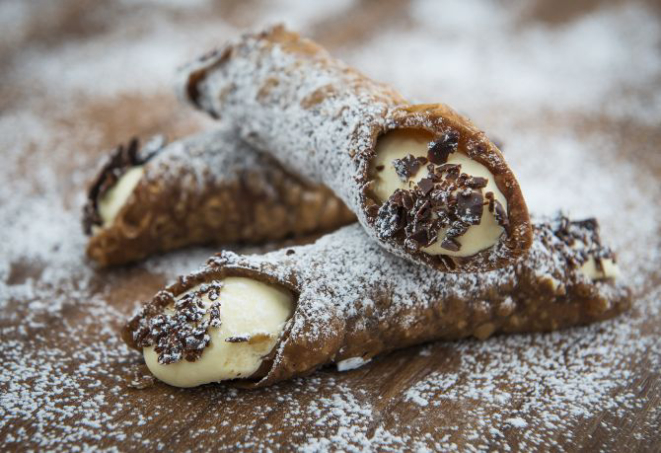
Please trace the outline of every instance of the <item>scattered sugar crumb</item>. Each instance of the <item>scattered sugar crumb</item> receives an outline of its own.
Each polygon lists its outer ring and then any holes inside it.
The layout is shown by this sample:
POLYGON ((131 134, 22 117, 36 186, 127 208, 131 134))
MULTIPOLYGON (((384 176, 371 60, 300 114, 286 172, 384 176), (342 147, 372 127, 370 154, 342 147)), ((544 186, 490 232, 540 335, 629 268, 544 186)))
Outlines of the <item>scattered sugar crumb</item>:
MULTIPOLYGON (((523 19, 526 8, 472 1, 435 2, 428 0, 413 1, 404 22, 377 30, 336 53, 376 79, 391 82, 409 97, 450 103, 500 140, 534 211, 546 214, 565 208, 574 216, 597 215, 606 241, 617 249, 624 274, 637 286, 636 307, 627 315, 601 324, 543 335, 523 335, 422 346, 406 360, 425 364, 399 395, 380 394, 400 359, 378 358, 365 367, 369 378, 329 370, 252 393, 218 385, 188 391, 157 384, 144 390, 129 389, 123 378, 141 360, 120 341, 117 330, 132 309, 166 281, 199 266, 215 250, 198 248, 158 257, 128 269, 99 273, 85 260, 80 215, 84 191, 107 139, 106 123, 129 123, 107 106, 100 117, 83 116, 79 108, 102 99, 120 102, 129 94, 144 96, 139 119, 151 110, 147 97, 154 93, 168 97, 176 65, 235 34, 249 21, 274 21, 279 15, 276 5, 260 10, 216 10, 209 1, 123 1, 79 11, 74 0, 37 4, 12 0, 0 3, 2 73, 0 135, 3 163, 0 167, 0 257, 0 450, 105 449, 109 451, 168 449, 283 450, 297 444, 304 451, 323 451, 332 448, 348 451, 514 451, 567 450, 586 443, 585 433, 592 432, 600 450, 609 451, 624 438, 632 449, 658 444, 661 409, 648 406, 660 398, 661 350, 661 290, 648 284, 659 277, 661 212, 657 160, 658 136, 636 141, 661 121, 661 59, 657 57, 661 26, 652 9, 636 2, 608 5, 559 25, 523 19), (61 34, 74 14, 85 14, 94 27, 61 34), (590 120, 597 116, 603 125, 591 129, 590 120), (123 286, 140 289, 141 294, 122 292, 123 286)), ((316 10, 307 4, 287 0, 288 24, 315 33, 326 15, 349 17, 357 2, 344 1, 316 10)))

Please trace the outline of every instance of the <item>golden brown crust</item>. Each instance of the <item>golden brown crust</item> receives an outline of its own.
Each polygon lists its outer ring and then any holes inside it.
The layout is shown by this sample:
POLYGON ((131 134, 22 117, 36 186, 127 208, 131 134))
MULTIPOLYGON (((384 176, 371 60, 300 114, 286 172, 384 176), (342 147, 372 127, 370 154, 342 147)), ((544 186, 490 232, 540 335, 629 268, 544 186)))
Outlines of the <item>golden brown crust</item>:
POLYGON ((129 199, 110 226, 100 227, 94 216, 97 212, 97 201, 104 191, 92 188, 85 212, 85 223, 91 225, 87 255, 102 266, 122 264, 142 259, 150 255, 194 244, 243 242, 258 243, 330 230, 354 221, 354 215, 325 187, 308 184, 289 174, 270 158, 256 152, 225 130, 202 134, 165 146, 144 164, 145 172, 129 199))
POLYGON ((219 50, 203 57, 186 69, 182 90, 195 106, 224 121, 255 147, 274 156, 288 169, 311 181, 326 185, 353 210, 370 235, 394 254, 450 272, 484 271, 504 266, 528 249, 531 242, 531 227, 525 203, 516 179, 496 146, 468 120, 442 104, 411 106, 391 87, 374 81, 330 56, 322 47, 279 25, 259 33, 249 34, 219 50), (510 225, 503 239, 489 250, 461 259, 431 257, 419 251, 411 252, 401 236, 386 237, 375 220, 374 200, 368 196, 371 181, 368 170, 375 155, 376 140, 385 132, 397 128, 411 126, 428 130, 435 137, 453 130, 461 135, 460 150, 482 164, 495 175, 496 183, 507 200, 510 225))
POLYGON ((260 380, 238 382, 240 386, 261 387, 296 376, 306 375, 324 365, 358 357, 367 360, 381 353, 432 340, 450 340, 472 336, 483 340, 496 333, 543 332, 608 319, 628 309, 631 302, 629 288, 614 280, 593 281, 581 273, 581 266, 588 259, 615 259, 613 252, 600 244, 595 221, 571 222, 563 217, 535 225, 535 236, 530 253, 511 266, 487 273, 440 273, 390 255, 368 238, 358 225, 346 227, 321 239, 315 244, 273 252, 264 256, 241 256, 226 252, 212 258, 204 269, 181 278, 147 304, 140 313, 128 322, 123 332, 123 339, 132 347, 137 347, 136 336, 150 325, 148 320, 162 312, 163 303, 202 283, 221 280, 228 276, 242 276, 285 287, 295 294, 296 308, 276 346, 254 378, 260 380))

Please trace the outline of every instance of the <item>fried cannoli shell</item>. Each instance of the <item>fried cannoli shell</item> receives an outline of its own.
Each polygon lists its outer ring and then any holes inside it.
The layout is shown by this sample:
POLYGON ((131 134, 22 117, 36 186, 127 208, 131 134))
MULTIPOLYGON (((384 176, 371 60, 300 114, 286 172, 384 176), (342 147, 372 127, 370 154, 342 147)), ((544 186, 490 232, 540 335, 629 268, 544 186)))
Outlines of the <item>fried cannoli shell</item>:
MULTIPOLYGON (((390 255, 369 239, 358 225, 348 226, 328 235, 311 245, 285 249, 262 256, 240 256, 233 253, 222 253, 211 259, 202 270, 184 277, 166 289, 167 296, 175 297, 202 283, 220 280, 229 276, 242 276, 287 288, 296 295, 294 314, 287 323, 275 347, 251 380, 237 381, 241 386, 262 387, 293 377, 305 375, 324 365, 352 359, 365 362, 378 354, 431 340, 449 340, 473 336, 484 339, 495 333, 543 332, 609 319, 630 307, 630 290, 612 277, 594 281, 580 269, 589 260, 614 262, 614 255, 599 243, 596 221, 570 222, 564 217, 553 221, 537 223, 534 227, 534 243, 529 253, 512 266, 485 273, 442 273, 390 255)), ((152 317, 163 311, 160 301, 171 299, 160 293, 128 322, 123 332, 124 340, 131 346, 139 349, 136 339, 152 317)))
POLYGON ((276 157, 284 166, 311 181, 324 184, 335 192, 354 212, 371 237, 375 238, 388 250, 400 256, 449 272, 468 272, 495 269, 510 263, 530 247, 532 238, 529 216, 518 182, 497 147, 467 119, 444 104, 411 106, 390 86, 375 82, 332 57, 320 46, 277 25, 261 33, 245 35, 236 42, 203 57, 183 71, 182 93, 193 104, 236 129, 248 143, 276 157), (459 134, 458 149, 488 169, 506 200, 509 225, 496 245, 469 257, 453 258, 446 254, 432 255, 406 246, 402 231, 394 235, 387 234, 378 207, 383 203, 374 196, 370 162, 376 157, 376 141, 388 131, 407 128, 424 130, 434 137, 445 137, 449 134, 459 134))
POLYGON ((191 245, 210 243, 222 244, 239 242, 258 243, 318 232, 328 231, 354 221, 354 215, 325 187, 308 183, 290 174, 271 158, 252 149, 230 131, 219 130, 203 133, 166 145, 164 141, 153 142, 140 149, 136 140, 114 151, 90 188, 83 221, 85 231, 90 237, 86 253, 101 266, 122 264, 142 259, 153 254, 191 245), (103 227, 98 207, 99 200, 128 169, 139 165, 144 165, 144 173, 123 207, 109 225, 103 227))

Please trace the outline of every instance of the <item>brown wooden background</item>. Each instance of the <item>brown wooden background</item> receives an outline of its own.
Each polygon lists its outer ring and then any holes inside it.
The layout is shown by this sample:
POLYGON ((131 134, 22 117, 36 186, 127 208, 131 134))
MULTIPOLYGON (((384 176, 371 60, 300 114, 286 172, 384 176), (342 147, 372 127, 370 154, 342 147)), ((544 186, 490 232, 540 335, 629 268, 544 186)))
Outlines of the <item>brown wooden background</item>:
MULTIPOLYGON (((658 216, 656 208, 650 208, 650 218, 622 220, 645 232, 646 243, 620 252, 636 285, 637 309, 614 322, 555 334, 426 345, 393 353, 357 370, 341 373, 329 368, 307 378, 252 392, 238 391, 219 384, 186 391, 159 384, 141 391, 129 387, 125 379, 142 361, 118 341, 117 329, 139 301, 147 299, 167 281, 198 266, 214 249, 206 248, 184 251, 114 271, 95 271, 82 257, 84 242, 77 221, 83 190, 104 151, 134 135, 145 137, 162 131, 175 138, 212 124, 178 104, 169 85, 173 68, 253 23, 284 17, 342 56, 347 55, 360 67, 360 60, 352 51, 390 29, 402 34, 415 31, 410 2, 357 0, 325 14, 315 12, 321 5, 249 1, 136 3, 65 0, 58 2, 7 2, 0 6, 5 31, 0 32, 0 148, 5 166, 2 175, 0 239, 3 243, 0 294, 0 450, 91 449, 193 451, 224 450, 475 451, 661 451, 661 340, 658 216), (155 69, 164 73, 149 83, 155 69)), ((568 132, 620 144, 620 158, 639 172, 641 181, 661 177, 661 116, 650 117, 597 115, 572 112, 543 112, 517 120, 520 127, 538 127, 551 137, 568 132)), ((550 2, 539 0, 517 10, 521 26, 532 23, 552 29, 606 9, 621 7, 625 2, 550 2)), ((661 78, 621 89, 653 103, 659 100, 661 78)), ((632 2, 652 17, 660 12, 657 5, 632 2)), ((661 46, 644 58, 661 60, 661 46)), ((516 9, 505 1, 496 7, 516 9)), ((469 31, 489 34, 489 29, 469 31)))

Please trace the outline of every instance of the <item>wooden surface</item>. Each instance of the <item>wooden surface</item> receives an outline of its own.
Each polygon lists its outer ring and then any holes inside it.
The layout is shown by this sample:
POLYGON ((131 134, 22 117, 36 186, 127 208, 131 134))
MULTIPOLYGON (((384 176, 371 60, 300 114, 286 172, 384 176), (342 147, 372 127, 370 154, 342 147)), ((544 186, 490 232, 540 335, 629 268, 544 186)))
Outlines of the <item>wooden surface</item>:
MULTIPOLYGON (((484 342, 437 343, 399 351, 348 373, 327 368, 310 377, 256 391, 239 391, 221 384, 186 390, 159 384, 138 391, 127 383, 142 361, 119 342, 117 329, 136 306, 177 275, 198 267, 215 249, 199 248, 152 259, 145 263, 110 271, 97 271, 83 258, 84 239, 78 221, 83 191, 104 151, 134 135, 145 137, 162 131, 175 138, 212 124, 178 104, 169 86, 175 66, 255 23, 283 17, 370 74, 397 83, 397 77, 373 60, 374 43, 422 33, 408 1, 359 1, 321 15, 301 5, 282 10, 261 2, 196 2, 194 6, 66 1, 0 11, 7 29, 0 48, 0 142, 3 162, 0 197, 0 334, 0 450, 91 449, 193 451, 225 450, 470 451, 661 451, 661 290, 658 179, 661 174, 661 115, 655 106, 661 87, 660 74, 626 80, 613 96, 632 109, 621 114, 562 106, 555 110, 533 104, 528 111, 464 97, 478 124, 488 126, 522 174, 534 201, 557 195, 572 205, 571 187, 585 187, 579 176, 595 177, 595 187, 613 187, 600 198, 583 192, 574 195, 597 201, 584 207, 601 215, 605 232, 618 248, 625 275, 634 284, 636 308, 628 315, 604 324, 547 335, 500 337, 484 342), (556 175, 544 162, 554 162, 552 141, 565 140, 569 149, 563 160, 596 144, 593 159, 577 159, 576 176, 556 175), (534 185, 556 177, 570 192, 541 193, 534 185), (542 145, 525 149, 511 135, 525 130, 542 145)), ((583 19, 588 41, 595 25, 585 18, 615 11, 625 3, 570 2, 551 8, 542 0, 514 13, 513 28, 534 25, 550 35, 583 19)), ((653 4, 629 3, 641 16, 622 15, 624 23, 661 35, 649 22, 658 11, 653 4)), ((434 89, 409 82, 407 95, 444 100, 434 89)), ((458 17, 466 34, 487 33, 458 17)), ((431 76, 411 66, 408 77, 429 80, 431 76)), ((460 50, 464 34, 440 38, 429 31, 429 39, 456 39, 460 50)), ((382 58, 402 65, 405 60, 384 50, 382 58)), ((643 57, 661 64, 658 50, 643 57)), ((632 51, 632 66, 642 56, 632 51)))

